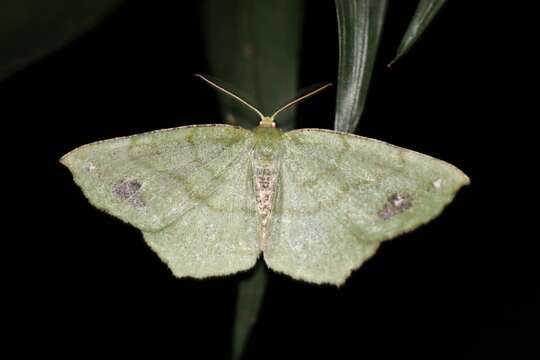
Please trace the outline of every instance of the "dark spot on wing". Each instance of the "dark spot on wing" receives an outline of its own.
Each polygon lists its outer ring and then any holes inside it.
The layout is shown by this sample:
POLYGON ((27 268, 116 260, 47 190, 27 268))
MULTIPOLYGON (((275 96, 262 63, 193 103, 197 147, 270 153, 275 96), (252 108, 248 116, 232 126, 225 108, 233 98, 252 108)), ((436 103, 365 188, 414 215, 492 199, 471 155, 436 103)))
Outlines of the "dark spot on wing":
POLYGON ((114 194, 127 201, 133 206, 139 208, 145 206, 144 202, 139 191, 142 185, 138 181, 134 180, 129 180, 123 179, 114 185, 113 190, 114 194))
POLYGON ((394 193, 388 197, 387 201, 384 206, 377 214, 381 218, 384 220, 387 220, 396 215, 412 207, 412 200, 410 194, 405 194, 403 195, 394 193))

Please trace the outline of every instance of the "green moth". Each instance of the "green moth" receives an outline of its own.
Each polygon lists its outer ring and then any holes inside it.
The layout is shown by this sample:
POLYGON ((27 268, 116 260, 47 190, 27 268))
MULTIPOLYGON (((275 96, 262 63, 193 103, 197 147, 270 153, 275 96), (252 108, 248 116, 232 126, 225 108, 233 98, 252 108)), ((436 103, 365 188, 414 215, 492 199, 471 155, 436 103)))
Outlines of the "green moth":
POLYGON ((76 182, 94 206, 140 229, 147 243, 171 269, 175 276, 200 278, 230 274, 251 268, 262 253, 266 263, 271 269, 308 282, 341 285, 352 271, 373 255, 381 242, 413 229, 437 216, 453 198, 460 187, 469 183, 468 177, 454 166, 435 158, 379 141, 347 133, 318 129, 302 129, 284 132, 275 126, 274 117, 299 101, 323 89, 318 89, 291 102, 268 117, 242 99, 200 75, 206 81, 254 110, 261 118, 259 126, 252 131, 237 127, 217 124, 173 128, 97 142, 82 146, 66 154, 60 161, 70 169, 76 182))

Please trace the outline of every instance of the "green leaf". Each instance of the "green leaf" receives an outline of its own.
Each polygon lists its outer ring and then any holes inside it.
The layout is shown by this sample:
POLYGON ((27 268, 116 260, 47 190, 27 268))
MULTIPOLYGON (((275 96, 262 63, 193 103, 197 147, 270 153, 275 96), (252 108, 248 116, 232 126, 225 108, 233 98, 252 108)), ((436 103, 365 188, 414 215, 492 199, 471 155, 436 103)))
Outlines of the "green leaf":
MULTIPOLYGON (((265 114, 269 114, 284 102, 295 96, 297 91, 303 2, 299 0, 254 1, 250 0, 207 0, 205 8, 207 52, 212 76, 230 83, 236 92, 249 94, 246 98, 265 114)), ((238 124, 247 128, 255 127, 259 120, 254 114, 232 99, 220 95, 220 101, 225 118, 228 123, 238 124)), ((278 118, 278 125, 285 130, 289 130, 295 127, 295 113, 292 109, 278 118)))
MULTIPOLYGON (((206 0, 204 11, 207 52, 212 76, 231 83, 233 89, 266 114, 270 114, 284 102, 297 95, 303 1, 299 0, 254 1, 250 0, 206 0)), ((237 308, 233 337, 233 359, 240 359, 253 326, 256 321, 266 287, 266 268, 261 263, 249 279, 240 281, 238 289, 237 308)), ((240 125, 246 128, 254 128, 260 120, 252 112, 228 97, 220 94, 219 99, 226 122, 240 125)), ((295 128, 295 110, 291 109, 279 117, 278 124, 284 131, 295 128)))
POLYGON ((237 297, 236 316, 236 320, 234 324, 233 339, 233 360, 240 360, 247 343, 251 331, 256 322, 257 318, 264 296, 267 283, 267 271, 263 261, 259 261, 254 269, 247 278, 240 280, 237 297))
POLYGON ((390 66, 408 52, 412 46, 420 37, 444 4, 445 4, 446 0, 421 0, 400 44, 396 56, 389 65, 390 66))
POLYGON ((364 108, 368 89, 378 47, 387 6, 387 0, 336 0, 339 32, 339 58, 337 92, 335 125, 334 129, 340 131, 351 132, 355 131, 364 108))
POLYGON ((1 80, 66 44, 77 36, 91 28, 120 4, 123 0, 46 0, 1 0, 0 5, 0 80, 1 80))

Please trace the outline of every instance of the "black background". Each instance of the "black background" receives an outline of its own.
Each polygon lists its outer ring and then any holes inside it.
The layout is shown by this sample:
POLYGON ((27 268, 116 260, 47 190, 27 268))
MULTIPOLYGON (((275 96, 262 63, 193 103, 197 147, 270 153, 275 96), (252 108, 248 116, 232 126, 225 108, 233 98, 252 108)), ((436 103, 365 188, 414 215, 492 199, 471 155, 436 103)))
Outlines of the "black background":
MULTIPOLYGON (((438 219, 412 233, 383 244, 377 254, 352 275, 343 287, 313 286, 270 272, 267 294, 245 358, 256 359, 309 358, 360 359, 408 357, 424 359, 486 359, 498 356, 515 359, 535 358, 540 304, 535 223, 538 195, 533 189, 538 180, 530 168, 534 161, 516 157, 516 146, 531 145, 517 137, 524 134, 523 119, 532 119, 517 103, 521 87, 508 85, 519 69, 518 51, 510 63, 507 48, 514 40, 506 37, 485 6, 476 8, 469 2, 450 2, 410 53, 392 68, 386 68, 414 11, 415 2, 391 2, 365 112, 358 131, 362 134, 435 156, 461 168, 472 180, 438 219)), ((20 286, 22 334, 41 351, 64 355, 119 356, 166 353, 177 358, 228 358, 237 282, 243 275, 201 281, 176 279, 144 243, 139 231, 91 207, 73 182, 70 173, 57 162, 61 155, 80 145, 102 139, 188 124, 222 122, 214 91, 192 77, 193 72, 208 73, 199 1, 155 2, 130 1, 96 28, 68 46, 0 84, 3 122, 11 127, 4 130, 4 145, 10 144, 5 163, 12 167, 17 187, 6 195, 19 197, 13 209, 15 236, 6 238, 24 248, 12 256, 17 262, 12 274, 20 286)), ((337 79, 337 31, 333 1, 309 1, 306 6, 300 87, 337 79)), ((298 106, 299 127, 332 127, 335 91, 326 92, 298 106)))

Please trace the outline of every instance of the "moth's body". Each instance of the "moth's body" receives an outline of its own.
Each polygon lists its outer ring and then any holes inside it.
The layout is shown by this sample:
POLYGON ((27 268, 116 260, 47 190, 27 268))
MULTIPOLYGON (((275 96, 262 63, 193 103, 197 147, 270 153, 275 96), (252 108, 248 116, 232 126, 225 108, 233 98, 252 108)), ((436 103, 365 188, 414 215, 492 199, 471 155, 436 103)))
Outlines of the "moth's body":
POLYGON ((165 261, 176 276, 201 278, 232 273, 251 268, 262 253, 268 267, 298 279, 316 283, 342 284, 352 271, 374 254, 380 242, 415 228, 437 216, 453 198, 460 187, 470 181, 460 170, 440 160, 379 141, 350 134, 318 129, 300 129, 284 133, 274 124, 273 117, 298 99, 268 117, 261 115, 260 125, 252 131, 227 125, 205 125, 181 127, 102 141, 79 147, 62 157, 61 162, 68 167, 89 201, 98 208, 131 224, 141 230, 148 245, 165 261))
POLYGON ((277 192, 277 188, 280 166, 283 149, 281 140, 283 132, 278 128, 261 124, 254 131, 253 166, 254 182, 257 210, 260 217, 259 238, 261 248, 263 251, 269 237, 272 212, 274 208, 275 196, 277 192))

